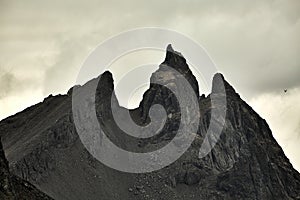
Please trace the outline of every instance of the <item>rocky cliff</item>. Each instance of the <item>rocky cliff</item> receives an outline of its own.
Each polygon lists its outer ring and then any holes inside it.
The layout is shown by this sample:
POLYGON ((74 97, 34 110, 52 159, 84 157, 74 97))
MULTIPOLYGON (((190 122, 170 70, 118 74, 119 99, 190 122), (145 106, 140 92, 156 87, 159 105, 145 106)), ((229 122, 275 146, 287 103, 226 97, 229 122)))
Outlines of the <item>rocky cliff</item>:
POLYGON ((53 199, 49 197, 40 191, 34 186, 30 183, 10 173, 8 165, 8 161, 6 160, 1 141, 0 142, 0 199, 3 200, 38 200, 42 199, 49 200, 53 199))
MULTIPOLYGON (((72 89, 65 95, 49 96, 44 101, 0 122, 0 131, 5 152, 10 163, 11 172, 17 176, 27 180, 55 199, 101 199, 105 200, 148 199, 185 199, 190 200, 197 199, 300 199, 300 174, 295 170, 274 138, 267 122, 258 115, 247 103, 243 101, 235 90, 224 78, 222 74, 216 74, 213 78, 211 95, 199 97, 198 83, 188 66, 183 56, 168 46, 165 60, 151 76, 153 82, 158 79, 168 86, 181 88, 173 82, 177 75, 171 72, 168 67, 175 69, 188 80, 198 99, 201 115, 193 117, 200 125, 194 141, 190 148, 175 162, 169 166, 155 172, 144 174, 132 174, 120 172, 107 167, 92 157, 83 146, 78 136, 74 125, 72 111, 72 89), (211 120, 215 123, 225 123, 220 138, 210 153, 203 158, 199 158, 199 150, 206 135, 209 124, 211 120), (219 117, 212 118, 212 109, 226 109, 226 118, 219 117), (226 97, 226 105, 220 104, 211 105, 212 98, 217 99, 226 97), (225 90, 220 89, 220 81, 224 84, 225 90)), ((181 114, 176 96, 164 86, 152 84, 146 92, 138 108, 130 111, 131 116, 136 123, 142 125, 149 123, 148 113, 151 106, 158 103, 165 107, 168 117, 166 124, 160 134, 149 139, 135 139, 123 133, 114 122, 111 110, 111 98, 113 98, 113 105, 121 109, 113 92, 114 88, 112 74, 105 72, 104 74, 82 86, 75 87, 79 92, 84 87, 89 87, 93 81, 99 81, 96 96, 96 110, 100 123, 104 124, 106 134, 114 143, 123 148, 138 152, 142 152, 160 148, 169 142, 175 136, 181 114)), ((9 183, 7 193, 11 192, 9 183)), ((86 99, 87 108, 90 100, 86 99)))

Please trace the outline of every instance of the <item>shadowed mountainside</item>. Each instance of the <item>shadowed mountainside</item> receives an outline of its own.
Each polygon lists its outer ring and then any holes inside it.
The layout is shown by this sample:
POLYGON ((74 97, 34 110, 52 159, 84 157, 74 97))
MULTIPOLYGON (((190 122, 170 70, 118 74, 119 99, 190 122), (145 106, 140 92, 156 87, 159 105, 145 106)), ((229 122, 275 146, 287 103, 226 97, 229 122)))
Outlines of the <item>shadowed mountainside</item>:
POLYGON ((0 199, 3 200, 38 200, 42 199, 49 200, 53 199, 44 194, 40 191, 34 186, 30 183, 10 173, 7 160, 6 160, 2 146, 1 139, 0 140, 0 199))

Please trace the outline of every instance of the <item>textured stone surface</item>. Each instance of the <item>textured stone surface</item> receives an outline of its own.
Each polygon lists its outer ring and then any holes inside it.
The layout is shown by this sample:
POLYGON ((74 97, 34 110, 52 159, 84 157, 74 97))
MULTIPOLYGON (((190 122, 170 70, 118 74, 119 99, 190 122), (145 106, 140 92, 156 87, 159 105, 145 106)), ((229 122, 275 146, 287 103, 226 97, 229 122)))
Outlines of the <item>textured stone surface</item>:
MULTIPOLYGON (((165 61, 160 65, 158 70, 152 74, 151 79, 162 78, 165 84, 169 84, 173 87, 181 87, 174 84, 174 74, 168 71, 165 66, 169 66, 180 72, 189 82, 198 95, 201 112, 201 117, 193 117, 201 123, 195 140, 189 149, 179 160, 167 167, 155 172, 144 174, 129 174, 116 171, 105 166, 96 160, 86 151, 78 137, 73 122, 71 110, 71 98, 72 90, 69 90, 68 95, 50 96, 42 102, 0 122, 0 130, 5 151, 10 164, 11 172, 37 186, 55 199, 101 199, 105 200, 158 199, 194 200, 203 199, 300 199, 300 175, 293 167, 274 138, 266 121, 241 99, 232 86, 227 82, 221 74, 216 74, 213 80, 212 93, 206 97, 203 95, 199 97, 197 81, 187 65, 183 56, 168 46, 165 61), (225 119, 225 125, 220 138, 213 150, 204 158, 198 159, 199 150, 211 120, 216 124, 225 119), (219 117, 211 119, 212 107, 211 98, 223 98, 226 93, 226 119, 219 117), (225 81, 225 92, 220 89, 222 81, 225 81)), ((115 143, 122 148, 137 152, 144 152, 159 148, 169 142, 176 133, 181 116, 176 97, 165 87, 151 84, 138 108, 130 111, 133 120, 139 124, 144 125, 149 122, 148 113, 150 106, 157 103, 165 107, 169 116, 163 131, 158 135, 146 140, 136 139, 125 134, 118 128, 113 119, 110 108, 112 97, 115 106, 119 109, 126 109, 119 106, 115 95, 112 75, 107 71, 102 76, 92 80, 84 85, 75 87, 80 93, 81 87, 89 87, 93 81, 99 81, 96 97, 96 109, 99 120, 104 126, 107 136, 115 143)), ((3 179, 2 183, 8 185, 5 192, 9 194, 12 190, 8 179, 3 179)), ((88 109, 91 102, 88 93, 84 102, 88 109)), ((220 109, 225 106, 217 104, 213 109, 220 109)), ((5 175, 8 171, 0 171, 5 175)))
POLYGON ((3 150, 1 140, 0 143, 0 199, 3 200, 49 200, 53 199, 44 194, 33 186, 32 184, 17 177, 9 172, 8 162, 7 161, 3 150))

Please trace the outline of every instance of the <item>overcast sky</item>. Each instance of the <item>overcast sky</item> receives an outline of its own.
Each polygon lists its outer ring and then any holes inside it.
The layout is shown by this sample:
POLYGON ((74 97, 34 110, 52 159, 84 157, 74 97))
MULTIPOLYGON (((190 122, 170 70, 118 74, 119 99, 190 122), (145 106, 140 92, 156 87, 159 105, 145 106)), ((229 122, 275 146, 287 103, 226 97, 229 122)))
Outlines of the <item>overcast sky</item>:
MULTIPOLYGON (((268 121, 275 137, 295 167, 300 171, 300 156, 299 152, 300 138, 300 55, 300 0, 253 0, 249 1, 237 0, 215 1, 185 0, 144 1, 140 0, 128 1, 76 1, 72 0, 58 1, 36 1, 30 0, 22 1, 0 0, 0 119, 4 118, 40 101, 50 94, 64 93, 74 84, 81 65, 92 49, 109 37, 130 29, 141 27, 159 27, 171 29, 183 33, 196 41, 204 47, 215 62, 219 69, 247 102, 264 118, 268 121), (288 89, 287 94, 282 91, 288 89)), ((164 56, 163 52, 148 53, 138 56, 131 56, 129 60, 122 63, 135 63, 134 58, 143 63, 147 59, 157 63, 161 62, 164 56)), ((150 74, 144 74, 145 78, 149 78, 150 74)))

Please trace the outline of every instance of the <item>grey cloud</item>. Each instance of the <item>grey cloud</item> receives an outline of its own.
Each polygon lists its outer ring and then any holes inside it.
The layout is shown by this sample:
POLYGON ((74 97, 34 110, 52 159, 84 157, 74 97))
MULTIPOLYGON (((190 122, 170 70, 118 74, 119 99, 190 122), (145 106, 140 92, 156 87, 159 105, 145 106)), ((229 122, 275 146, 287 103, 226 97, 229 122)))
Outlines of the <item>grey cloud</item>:
POLYGON ((300 3, 296 0, 285 1, 281 0, 267 0, 239 1, 235 0, 221 1, 214 0, 206 1, 187 0, 187 1, 178 0, 170 2, 152 1, 146 3, 138 0, 124 1, 72 1, 59 1, 43 2, 31 0, 24 2, 1 2, 0 24, 2 28, 0 36, 2 58, 0 55, 0 60, 9 61, 14 57, 10 55, 18 53, 21 57, 28 52, 35 52, 35 56, 26 57, 26 61, 33 60, 39 55, 53 55, 47 65, 43 62, 30 63, 16 63, 25 64, 24 71, 33 70, 39 70, 44 73, 44 82, 43 86, 44 94, 63 92, 70 88, 80 64, 92 48, 109 37, 122 31, 141 26, 158 26, 173 29, 188 35, 206 48, 219 67, 232 84, 247 98, 266 92, 275 92, 284 88, 300 87, 299 70, 300 60, 298 54, 300 50, 300 40, 299 36, 300 30, 300 3))
POLYGON ((0 99, 8 95, 14 87, 15 86, 17 81, 15 77, 10 73, 6 73, 1 75, 0 76, 0 99))
POLYGON ((15 75, 11 72, 6 72, 0 69, 0 100, 11 95, 14 95, 24 90, 31 90, 38 86, 38 85, 34 79, 27 78, 25 79, 19 77, 15 75))

